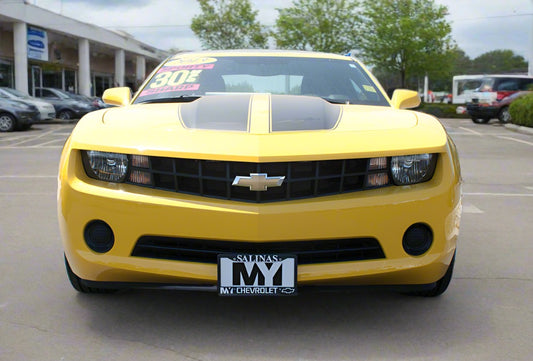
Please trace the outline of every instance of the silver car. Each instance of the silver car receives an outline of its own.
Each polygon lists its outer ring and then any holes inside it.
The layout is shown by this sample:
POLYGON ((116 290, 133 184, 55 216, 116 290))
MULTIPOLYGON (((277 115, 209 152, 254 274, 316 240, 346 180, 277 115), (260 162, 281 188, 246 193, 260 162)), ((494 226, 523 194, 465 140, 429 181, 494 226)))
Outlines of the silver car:
POLYGON ((52 119, 56 117, 56 112, 54 106, 50 103, 30 96, 18 90, 12 88, 6 87, 0 87, 0 97, 21 101, 27 104, 34 105, 38 110, 40 114, 40 120, 52 119))

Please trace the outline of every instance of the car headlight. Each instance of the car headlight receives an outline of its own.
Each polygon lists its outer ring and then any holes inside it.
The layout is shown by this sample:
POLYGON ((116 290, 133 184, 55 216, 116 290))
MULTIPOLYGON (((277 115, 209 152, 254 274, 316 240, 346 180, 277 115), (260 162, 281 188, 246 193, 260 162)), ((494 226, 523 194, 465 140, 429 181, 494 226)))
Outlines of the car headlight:
POLYGON ((421 154, 402 156, 396 156, 391 158, 391 172, 393 180, 396 185, 406 185, 424 182, 429 180, 433 175, 435 168, 437 156, 436 154, 432 154, 424 153, 426 154, 421 154))
POLYGON ((112 182, 123 182, 127 176, 129 163, 128 160, 128 156, 124 154, 96 151, 82 151, 82 155, 84 167, 88 176, 95 179, 112 182))

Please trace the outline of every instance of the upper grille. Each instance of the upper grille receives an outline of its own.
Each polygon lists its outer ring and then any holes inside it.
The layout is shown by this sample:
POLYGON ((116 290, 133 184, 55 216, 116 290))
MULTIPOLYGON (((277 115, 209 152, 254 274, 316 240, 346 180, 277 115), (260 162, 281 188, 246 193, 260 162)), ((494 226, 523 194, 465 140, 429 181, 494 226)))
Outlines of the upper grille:
POLYGON ((145 167, 138 167, 132 166, 128 183, 181 193, 232 200, 258 203, 290 200, 329 195, 370 189, 376 187, 368 185, 367 179, 370 174, 384 173, 389 174, 387 169, 369 170, 369 159, 357 159, 314 161, 258 163, 203 160, 149 156, 145 167), (231 186, 236 176, 248 176, 252 173, 266 173, 269 177, 284 176, 285 180, 280 187, 269 187, 267 191, 253 191, 245 187, 231 186), (148 184, 143 184, 135 180, 132 174, 141 172, 145 175, 143 179, 149 179, 148 184))
POLYGON ((234 253, 247 254, 293 254, 297 256, 298 264, 308 264, 355 261, 386 258, 378 241, 373 238, 361 238, 280 242, 240 242, 170 237, 150 236, 143 236, 138 241, 133 251, 132 256, 206 263, 217 263, 217 255, 222 254, 234 253))

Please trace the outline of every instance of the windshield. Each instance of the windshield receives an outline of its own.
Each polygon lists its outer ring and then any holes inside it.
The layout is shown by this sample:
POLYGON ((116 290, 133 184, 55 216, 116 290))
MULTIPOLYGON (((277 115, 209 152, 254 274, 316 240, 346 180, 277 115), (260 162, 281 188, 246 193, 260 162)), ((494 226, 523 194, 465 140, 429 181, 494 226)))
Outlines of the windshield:
POLYGON ((154 102, 172 100, 192 101, 203 95, 231 93, 267 93, 285 95, 304 95, 320 97, 334 103, 342 103, 389 106, 388 102, 374 83, 357 63, 348 58, 346 60, 296 57, 250 56, 239 57, 227 56, 226 57, 208 58, 176 57, 169 60, 158 70, 138 95, 133 103, 154 102))
POLYGON ((54 89, 56 93, 60 98, 65 99, 72 99, 74 98, 70 96, 69 93, 66 92, 62 90, 58 89, 54 89))
POLYGON ((17 97, 21 98, 30 99, 31 97, 24 93, 18 90, 10 88, 1 88, 0 91, 5 91, 3 92, 9 93, 17 97))

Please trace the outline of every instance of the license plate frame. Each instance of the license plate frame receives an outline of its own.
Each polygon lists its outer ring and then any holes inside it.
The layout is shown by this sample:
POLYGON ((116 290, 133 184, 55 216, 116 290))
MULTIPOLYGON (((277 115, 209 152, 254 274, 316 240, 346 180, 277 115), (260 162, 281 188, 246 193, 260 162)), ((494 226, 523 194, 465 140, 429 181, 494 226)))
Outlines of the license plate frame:
POLYGON ((234 254, 218 254, 217 265, 218 282, 217 280, 218 292, 219 296, 292 296, 297 294, 297 256, 289 254, 234 254))

